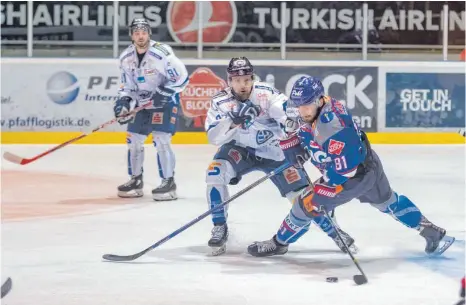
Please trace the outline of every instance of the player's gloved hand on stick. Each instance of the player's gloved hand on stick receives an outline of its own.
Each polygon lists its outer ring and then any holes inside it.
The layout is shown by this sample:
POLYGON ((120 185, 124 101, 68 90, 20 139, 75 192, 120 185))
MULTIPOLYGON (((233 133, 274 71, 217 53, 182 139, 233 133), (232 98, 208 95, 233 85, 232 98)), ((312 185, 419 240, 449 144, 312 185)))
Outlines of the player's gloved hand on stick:
POLYGON ((241 103, 237 109, 228 113, 229 117, 233 120, 233 124, 238 125, 246 125, 242 127, 248 128, 246 127, 248 127, 253 123, 255 119, 260 113, 260 108, 248 100, 245 102, 241 103))
POLYGON ((285 140, 280 140, 279 144, 285 156, 287 162, 300 168, 310 157, 309 153, 300 145, 300 140, 297 135, 293 135, 285 140))
POLYGON ((152 96, 153 106, 157 108, 163 107, 169 103, 171 101, 172 97, 175 93, 175 91, 169 88, 161 86, 157 87, 155 92, 152 96))
POLYGON ((334 198, 338 193, 342 191, 343 187, 340 185, 334 186, 328 185, 325 181, 323 177, 322 177, 315 181, 314 184, 314 193, 323 196, 331 198, 334 198))
POLYGON ((114 108, 113 108, 115 116, 120 124, 126 124, 133 119, 133 115, 130 115, 126 116, 124 115, 132 111, 136 108, 137 102, 132 99, 132 98, 127 96, 123 96, 118 99, 115 103, 114 108))

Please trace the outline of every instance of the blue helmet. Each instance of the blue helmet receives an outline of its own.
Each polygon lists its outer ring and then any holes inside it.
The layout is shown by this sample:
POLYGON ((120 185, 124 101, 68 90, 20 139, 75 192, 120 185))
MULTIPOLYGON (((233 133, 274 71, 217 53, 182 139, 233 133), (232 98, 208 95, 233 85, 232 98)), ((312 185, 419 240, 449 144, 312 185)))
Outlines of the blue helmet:
POLYGON ((294 84, 290 95, 290 99, 295 106, 299 107, 299 106, 311 104, 318 101, 321 97, 325 95, 324 88, 320 80, 317 78, 310 76, 303 76, 297 80, 294 84))

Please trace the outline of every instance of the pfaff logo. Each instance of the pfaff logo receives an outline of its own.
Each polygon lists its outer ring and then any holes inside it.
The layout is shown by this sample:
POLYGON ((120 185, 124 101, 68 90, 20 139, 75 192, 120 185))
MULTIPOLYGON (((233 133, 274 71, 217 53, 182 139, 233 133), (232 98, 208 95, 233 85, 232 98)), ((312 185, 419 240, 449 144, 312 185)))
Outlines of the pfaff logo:
POLYGON ((303 93, 303 91, 301 90, 293 90, 292 92, 292 96, 301 97, 303 93))

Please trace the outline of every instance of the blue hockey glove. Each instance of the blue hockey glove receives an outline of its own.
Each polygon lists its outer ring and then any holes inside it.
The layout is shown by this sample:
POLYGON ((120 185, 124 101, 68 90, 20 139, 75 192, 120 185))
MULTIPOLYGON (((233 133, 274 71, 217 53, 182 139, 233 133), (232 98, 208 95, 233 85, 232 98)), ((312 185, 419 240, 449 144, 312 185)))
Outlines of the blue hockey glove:
POLYGON ((288 163, 292 164, 299 168, 301 168, 303 165, 310 157, 309 153, 300 145, 300 139, 296 134, 286 139, 282 140, 281 139, 279 144, 283 152, 288 163))
POLYGON ((169 88, 161 86, 157 87, 156 91, 152 96, 153 106, 157 108, 163 107, 169 103, 171 101, 172 97, 176 92, 173 90, 169 88))
POLYGON ((233 120, 233 124, 237 125, 241 125, 245 128, 249 127, 253 123, 255 119, 260 113, 260 107, 255 105, 250 101, 248 99, 248 101, 241 103, 239 107, 236 110, 228 112, 228 116, 233 120))
POLYGON ((137 103, 132 98, 127 96, 123 96, 116 101, 113 109, 114 111, 115 116, 118 120, 118 121, 121 125, 129 123, 132 119, 134 115, 124 116, 124 115, 130 112, 135 109, 137 103))

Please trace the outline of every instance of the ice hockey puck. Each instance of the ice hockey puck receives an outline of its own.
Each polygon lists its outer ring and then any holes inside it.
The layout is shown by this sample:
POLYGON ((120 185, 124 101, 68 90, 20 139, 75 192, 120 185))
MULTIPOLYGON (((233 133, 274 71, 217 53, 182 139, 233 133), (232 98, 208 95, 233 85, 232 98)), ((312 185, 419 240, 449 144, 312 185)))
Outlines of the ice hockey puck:
POLYGON ((338 282, 338 277, 327 277, 326 280, 327 282, 334 283, 338 282))

